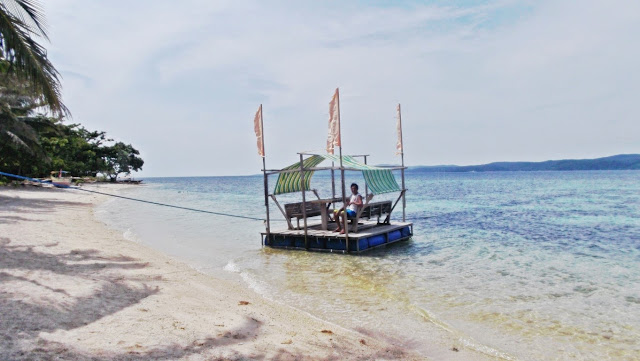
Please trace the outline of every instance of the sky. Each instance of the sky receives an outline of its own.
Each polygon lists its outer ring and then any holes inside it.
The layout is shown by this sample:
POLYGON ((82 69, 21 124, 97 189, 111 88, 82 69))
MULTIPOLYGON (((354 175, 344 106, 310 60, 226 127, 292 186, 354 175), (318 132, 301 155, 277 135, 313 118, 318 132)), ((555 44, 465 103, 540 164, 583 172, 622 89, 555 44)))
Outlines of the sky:
POLYGON ((91 130, 103 130, 114 139, 130 143, 140 151, 146 165, 135 176, 210 176, 259 174, 262 167, 253 130, 253 117, 260 103, 263 107, 267 169, 280 168, 296 162, 300 151, 322 152, 326 145, 330 99, 337 86, 340 90, 343 154, 369 154, 372 164, 400 164, 396 151, 395 106, 401 102, 406 165, 481 164, 496 161, 542 161, 551 159, 592 158, 624 153, 640 153, 640 45, 640 2, 627 0, 453 1, 273 1, 57 0, 44 3, 50 38, 48 56, 62 75, 63 99, 74 117, 68 123, 79 123, 91 130))

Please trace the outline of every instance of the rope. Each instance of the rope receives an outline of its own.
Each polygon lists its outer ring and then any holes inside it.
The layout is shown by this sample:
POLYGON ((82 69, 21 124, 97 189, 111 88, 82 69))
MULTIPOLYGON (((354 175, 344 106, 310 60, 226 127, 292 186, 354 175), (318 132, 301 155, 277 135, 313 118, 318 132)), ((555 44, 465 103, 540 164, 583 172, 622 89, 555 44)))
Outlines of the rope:
POLYGON ((217 215, 224 216, 246 219, 261 221, 264 221, 264 219, 226 213, 216 212, 192 208, 173 205, 156 202, 139 199, 100 192, 91 190, 83 189, 76 187, 72 187, 66 186, 69 188, 78 190, 86 192, 94 193, 108 196, 130 200, 145 203, 163 206, 173 208, 186 210, 217 215))
MULTIPOLYGON (((82 188, 64 185, 54 183, 53 185, 60 188, 71 189, 104 195, 113 197, 135 201, 145 203, 168 207, 173 208, 186 210, 204 213, 237 218, 261 221, 265 221, 264 219, 253 217, 232 214, 226 213, 203 210, 192 208, 173 205, 156 202, 145 200, 122 196, 91 190, 83 189, 82 188)), ((41 180, 7 173, 1 172, 0 171, 0 175, 26 180, 42 183, 50 183, 41 180)))

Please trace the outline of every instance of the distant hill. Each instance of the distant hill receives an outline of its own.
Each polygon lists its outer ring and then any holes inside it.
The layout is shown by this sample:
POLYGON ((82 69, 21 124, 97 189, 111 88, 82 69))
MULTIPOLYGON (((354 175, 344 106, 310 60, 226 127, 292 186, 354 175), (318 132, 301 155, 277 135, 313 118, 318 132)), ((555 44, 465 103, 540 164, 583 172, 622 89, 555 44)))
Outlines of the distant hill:
POLYGON ((409 167, 408 172, 463 172, 512 171, 563 171, 586 170, 640 170, 640 154, 623 154, 607 157, 594 159, 562 160, 552 160, 540 162, 496 162, 482 165, 462 166, 451 165, 431 166, 419 166, 409 167))

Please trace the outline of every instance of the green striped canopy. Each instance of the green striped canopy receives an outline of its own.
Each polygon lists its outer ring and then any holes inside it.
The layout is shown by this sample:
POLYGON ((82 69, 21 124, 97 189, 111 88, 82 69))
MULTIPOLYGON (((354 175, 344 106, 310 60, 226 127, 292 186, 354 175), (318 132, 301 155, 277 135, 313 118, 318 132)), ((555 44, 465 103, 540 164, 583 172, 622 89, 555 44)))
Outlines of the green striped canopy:
MULTIPOLYGON (((301 177, 301 172, 289 172, 285 173, 280 173, 274 190, 274 194, 279 194, 302 191, 300 179, 301 177)), ((320 155, 314 155, 302 161, 304 169, 312 168, 316 166, 324 160, 324 157, 320 155)), ((311 178, 314 172, 315 171, 304 171, 304 189, 309 191, 311 178)), ((297 162, 283 169, 284 170, 289 170, 300 169, 300 162, 297 162)))
MULTIPOLYGON (((342 156, 343 167, 361 170, 367 185, 373 194, 379 194, 398 191, 401 190, 390 169, 376 167, 361 163, 350 156, 342 156)), ((301 187, 300 180, 301 176, 300 172, 290 172, 286 173, 280 173, 274 192, 275 195, 285 193, 301 191, 301 187)), ((303 165, 305 169, 312 168, 316 166, 325 160, 330 160, 336 163, 340 163, 340 156, 328 154, 326 155, 314 155, 304 160, 303 165)), ((304 171, 304 189, 309 191, 311 178, 315 171, 304 171)), ((298 162, 283 169, 284 170, 300 169, 300 163, 298 162)))

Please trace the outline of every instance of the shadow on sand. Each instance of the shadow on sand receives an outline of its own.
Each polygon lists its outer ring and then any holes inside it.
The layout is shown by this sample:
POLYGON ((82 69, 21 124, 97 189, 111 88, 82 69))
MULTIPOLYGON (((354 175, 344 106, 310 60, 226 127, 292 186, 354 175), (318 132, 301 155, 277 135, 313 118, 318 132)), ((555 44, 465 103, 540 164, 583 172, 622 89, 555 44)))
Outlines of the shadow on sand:
POLYGON ((16 360, 45 360, 49 359, 80 360, 165 360, 179 358, 211 348, 240 342, 250 334, 256 334, 261 325, 259 321, 250 318, 238 329, 229 331, 218 338, 208 338, 189 345, 169 345, 144 352, 130 351, 114 354, 102 353, 98 356, 82 353, 60 343, 48 341, 39 337, 40 332, 53 332, 57 330, 69 330, 85 326, 102 318, 134 305, 158 292, 158 288, 142 284, 138 287, 130 286, 125 282, 126 276, 118 270, 143 268, 147 265, 127 256, 105 257, 95 250, 76 250, 62 254, 41 253, 30 246, 12 246, 9 238, 0 238, 0 309, 3 313, 0 317, 0 358, 16 360), (64 289, 49 285, 46 280, 40 280, 32 276, 33 271, 51 272, 59 275, 72 276, 76 282, 94 282, 99 279, 100 286, 89 295, 78 297, 71 297, 64 289), (21 282, 66 296, 63 304, 52 302, 29 302, 6 286, 12 282, 21 282))
POLYGON ((2 210, 13 215, 9 216, 0 216, 0 224, 7 223, 14 223, 28 221, 39 221, 37 220, 25 218, 20 216, 22 212, 31 214, 48 213, 55 209, 61 209, 75 207, 90 207, 92 203, 86 202, 78 202, 64 201, 51 198, 46 196, 54 192, 63 192, 66 190, 59 190, 34 188, 32 189, 21 189, 20 192, 29 193, 37 193, 42 195, 37 198, 17 198, 19 201, 12 197, 8 197, 0 195, 0 206, 2 210))
MULTIPOLYGON (((144 299, 159 293, 158 288, 142 283, 132 286, 127 284, 127 276, 122 271, 147 267, 147 264, 126 256, 106 257, 94 250, 76 250, 61 254, 52 254, 38 251, 31 246, 13 246, 8 238, 0 238, 0 350, 0 359, 21 360, 128 360, 136 361, 153 360, 173 360, 198 355, 208 360, 309 360, 308 356, 302 353, 289 351, 275 344, 270 353, 253 352, 245 354, 228 350, 224 356, 217 356, 216 348, 252 341, 259 337, 263 322, 247 316, 243 325, 212 337, 203 338, 188 344, 171 344, 144 350, 127 347, 118 352, 102 351, 94 355, 65 344, 40 338, 40 332, 50 333, 59 330, 70 330, 88 325, 102 318, 137 304, 144 299), (33 274, 43 274, 47 272, 73 277, 76 282, 91 282, 102 285, 89 294, 81 297, 71 297, 66 290, 48 284, 47 280, 36 279, 33 274), (54 302, 31 302, 24 300, 7 285, 13 281, 44 289, 51 293, 64 295, 66 301, 62 304, 54 302)), ((373 358, 402 359, 403 352, 397 349, 384 350, 377 354, 358 357, 354 351, 335 347, 327 352, 335 356, 313 359, 326 360, 357 359, 366 360, 373 358)), ((55 244, 41 246, 52 248, 55 244)))

